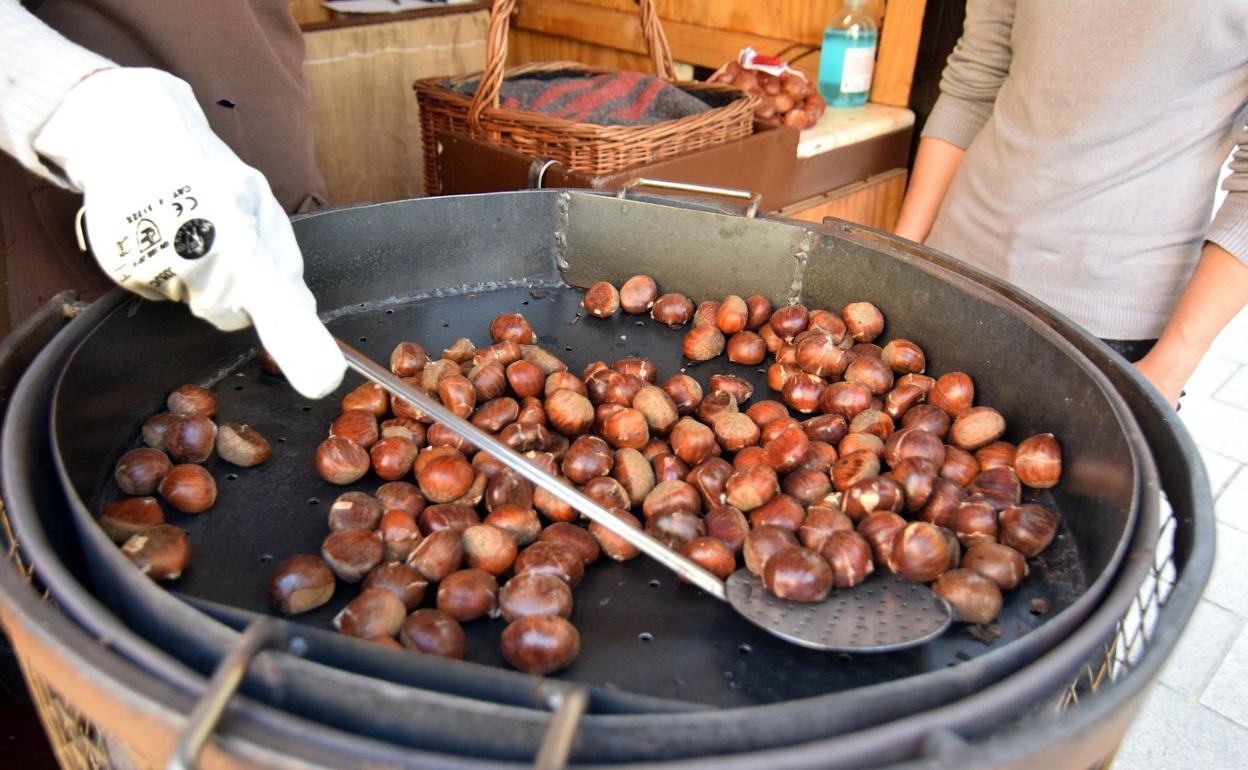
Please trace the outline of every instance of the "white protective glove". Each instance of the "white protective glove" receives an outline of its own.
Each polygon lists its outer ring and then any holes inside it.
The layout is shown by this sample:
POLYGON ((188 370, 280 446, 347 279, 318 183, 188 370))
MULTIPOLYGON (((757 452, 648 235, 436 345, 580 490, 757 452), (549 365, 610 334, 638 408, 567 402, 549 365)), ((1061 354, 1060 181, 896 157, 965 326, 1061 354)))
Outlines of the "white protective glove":
POLYGON ((94 256, 107 274, 124 287, 150 299, 187 301, 193 314, 228 332, 254 324, 261 340, 297 392, 318 399, 337 388, 347 367, 335 342, 317 316, 315 298, 302 280, 303 262, 289 220, 260 172, 242 162, 212 131, 188 84, 172 75, 156 69, 118 68, 93 73, 73 88, 35 138, 35 150, 62 170, 69 182, 84 194, 85 228, 94 256))

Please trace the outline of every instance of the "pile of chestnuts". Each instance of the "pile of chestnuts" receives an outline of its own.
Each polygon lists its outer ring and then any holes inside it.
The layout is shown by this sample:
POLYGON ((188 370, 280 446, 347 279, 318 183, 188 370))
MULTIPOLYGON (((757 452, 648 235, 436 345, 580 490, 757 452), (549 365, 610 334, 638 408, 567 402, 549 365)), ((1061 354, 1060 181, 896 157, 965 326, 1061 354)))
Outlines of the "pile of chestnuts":
POLYGON ((707 81, 733 85, 761 99, 754 112, 759 119, 780 123, 800 130, 814 126, 826 111, 826 103, 815 86, 799 72, 790 70, 778 76, 742 66, 738 61, 731 61, 715 72, 707 81))
POLYGON ((113 479, 125 497, 106 505, 97 520, 108 536, 120 545, 123 553, 143 572, 158 581, 178 578, 191 559, 190 541, 184 530, 166 523, 161 501, 178 512, 197 515, 211 508, 217 500, 216 480, 202 465, 214 452, 222 459, 240 467, 253 467, 266 461, 272 451, 269 442, 251 426, 235 423, 214 423, 220 402, 211 390, 188 383, 172 391, 165 400, 168 411, 150 417, 141 428, 145 446, 129 450, 115 464, 113 479))
MULTIPOLYGON (((772 356, 766 378, 779 399, 754 401, 751 383, 731 374, 711 374, 708 389, 683 371, 664 378, 646 357, 593 362, 577 376, 555 355, 537 345, 533 329, 521 314, 499 314, 489 326, 489 346, 458 338, 435 359, 417 342, 401 342, 391 351, 391 371, 614 513, 724 579, 743 563, 777 596, 809 603, 858 584, 879 568, 931 584, 967 623, 991 623, 1002 607, 1002 591, 1015 588, 1057 532, 1058 518, 1043 506, 1022 502, 1022 487, 1051 488, 1061 475, 1061 451, 1052 434, 1035 435, 1015 445, 1004 441, 1005 420, 994 408, 975 404, 973 381, 962 371, 928 377, 923 350, 904 338, 878 345, 885 318, 872 303, 853 302, 837 313, 794 305, 773 310, 767 298, 731 296, 697 305, 683 294, 660 294, 654 279, 636 275, 618 288, 602 281, 587 289, 582 304, 590 317, 648 313, 655 322, 688 329, 681 352, 693 362, 725 355, 732 362, 758 367, 772 356)), ((347 491, 332 504, 321 553, 296 555, 277 566, 268 588, 275 608, 292 615, 329 602, 338 581, 362 588, 333 621, 338 631, 389 646, 462 659, 467 651, 461 623, 502 616, 502 655, 516 669, 545 675, 569 665, 579 652, 579 634, 569 622, 573 590, 600 555, 622 562, 639 556, 637 549, 523 478, 406 402, 368 382, 349 392, 315 455, 316 471, 330 483, 346 485, 377 477, 375 492, 347 491)))
POLYGON ((712 375, 708 394, 682 373, 662 381, 667 399, 637 399, 657 378, 623 384, 636 364, 590 367, 585 376, 598 425, 629 419, 649 429, 642 451, 654 461, 658 498, 642 500, 647 527, 676 548, 722 577, 735 570, 737 554, 776 596, 803 602, 821 601, 831 590, 857 585, 878 567, 933 586, 967 623, 990 623, 1001 611, 1003 590, 1015 589, 1028 572, 1026 559, 1037 556, 1057 535, 1058 517, 1041 505, 1022 502, 1022 488, 1047 489, 1059 482, 1062 450, 1052 434, 1033 435, 1015 445, 1003 440, 1007 422, 995 408, 975 403, 974 382, 964 371, 929 377, 924 352, 915 342, 899 338, 877 345, 884 328, 884 315, 871 302, 851 302, 838 313, 792 305, 774 310, 765 296, 730 296, 696 305, 682 294, 661 295, 650 278, 638 275, 618 289, 603 281, 588 288, 582 304, 592 317, 649 311, 654 320, 677 327, 693 322, 682 343, 684 357, 701 363, 725 354, 730 362, 758 366, 773 358, 766 371, 768 384, 781 400, 760 400, 741 410, 754 393, 748 382, 731 375, 712 375), (596 393, 595 376, 615 382, 596 393))

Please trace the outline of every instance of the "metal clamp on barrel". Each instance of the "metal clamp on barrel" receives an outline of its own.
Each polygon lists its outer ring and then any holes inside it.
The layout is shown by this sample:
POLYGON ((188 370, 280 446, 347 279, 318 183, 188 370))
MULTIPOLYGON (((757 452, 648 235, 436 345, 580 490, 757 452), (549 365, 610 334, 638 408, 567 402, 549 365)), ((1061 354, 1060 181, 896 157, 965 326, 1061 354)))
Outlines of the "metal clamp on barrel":
POLYGON ((664 180, 656 180, 644 178, 636 178, 625 183, 617 193, 617 198, 625 199, 630 191, 638 187, 649 187, 697 194, 721 196, 750 201, 743 214, 747 218, 754 218, 761 204, 762 194, 743 190, 664 180))
POLYGON ((257 654, 271 645, 278 637, 279 624, 271 618, 261 617, 249 625, 242 634, 238 644, 218 665, 203 695, 189 715, 185 729, 179 738, 167 765, 167 770, 193 770, 200 753, 215 729, 226 707, 238 688, 251 662, 257 654))

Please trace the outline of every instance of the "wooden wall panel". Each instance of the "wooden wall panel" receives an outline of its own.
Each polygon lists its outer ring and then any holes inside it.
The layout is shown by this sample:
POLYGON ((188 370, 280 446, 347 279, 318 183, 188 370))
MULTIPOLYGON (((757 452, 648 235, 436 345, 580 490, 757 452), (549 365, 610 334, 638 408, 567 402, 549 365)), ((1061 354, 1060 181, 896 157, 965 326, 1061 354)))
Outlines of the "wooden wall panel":
MULTIPOLYGON (((661 20, 684 23, 727 30, 780 40, 801 42, 817 45, 821 43, 824 28, 842 6, 844 0, 781 0, 777 2, 736 2, 728 0, 655 0, 661 20)), ((636 13, 636 0, 574 0, 579 3, 623 12, 636 13)), ((879 24, 885 13, 885 0, 867 0, 866 9, 879 24)), ((521 5, 532 0, 521 0, 521 5)))
POLYGON ((831 192, 816 199, 796 204, 778 212, 779 215, 805 221, 820 222, 826 217, 831 216, 889 232, 895 228, 906 186, 907 174, 906 169, 894 169, 864 181, 831 192))
POLYGON ((488 11, 483 11, 309 32, 305 34, 306 52, 304 71, 315 105, 317 160, 327 181, 331 203, 377 202, 413 197, 422 193, 422 159, 418 108, 412 84, 418 78, 479 72, 484 68, 488 11))
MULTIPOLYGON (((736 56, 741 48, 750 46, 763 53, 776 54, 794 44, 819 45, 824 27, 840 6, 840 0, 818 0, 761 4, 753 0, 658 0, 659 11, 676 60, 714 69, 736 56)), ((591 55, 592 48, 605 48, 637 55, 645 52, 638 13, 632 0, 521 0, 511 28, 552 38, 567 38, 587 45, 582 54, 591 55)), ((878 52, 872 100, 898 107, 907 104, 926 0, 888 0, 878 52)), ((551 46, 544 46, 508 55, 510 63, 520 63, 551 58, 540 54, 551 46)), ((800 59, 795 65, 813 78, 817 77, 819 58, 817 54, 800 59)), ((885 0, 872 0, 868 8, 879 17, 885 11, 885 0)), ((597 63, 611 64, 611 57, 598 53, 597 63)))
POLYGON ((926 0, 890 0, 888 7, 888 23, 883 25, 877 53, 876 67, 870 98, 874 102, 900 107, 908 107, 924 17, 926 0))
POLYGON ((566 60, 613 69, 650 72, 651 64, 648 56, 592 44, 576 40, 520 29, 514 29, 509 32, 508 66, 531 62, 566 60))

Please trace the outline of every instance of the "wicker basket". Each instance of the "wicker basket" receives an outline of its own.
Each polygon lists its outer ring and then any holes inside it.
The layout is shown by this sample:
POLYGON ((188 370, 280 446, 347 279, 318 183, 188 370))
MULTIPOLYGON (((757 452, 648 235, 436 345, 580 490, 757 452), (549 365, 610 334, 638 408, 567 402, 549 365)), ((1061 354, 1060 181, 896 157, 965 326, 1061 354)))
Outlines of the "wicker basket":
MULTIPOLYGON (((747 136, 752 132, 754 108, 758 99, 728 85, 681 81, 681 89, 727 103, 699 114, 646 126, 604 126, 575 122, 534 112, 499 106, 499 96, 503 78, 535 73, 568 72, 594 75, 612 71, 571 62, 550 62, 525 65, 503 72, 507 51, 508 21, 516 0, 495 0, 492 8, 485 70, 481 75, 420 79, 414 85, 420 110, 424 160, 425 194, 436 195, 442 193, 437 156, 437 133, 449 130, 481 138, 534 157, 557 160, 572 170, 601 174, 682 154, 747 136), (480 84, 471 100, 451 87, 480 78, 480 84)), ((656 76, 675 82, 670 47, 650 0, 639 0, 644 35, 656 76)))

